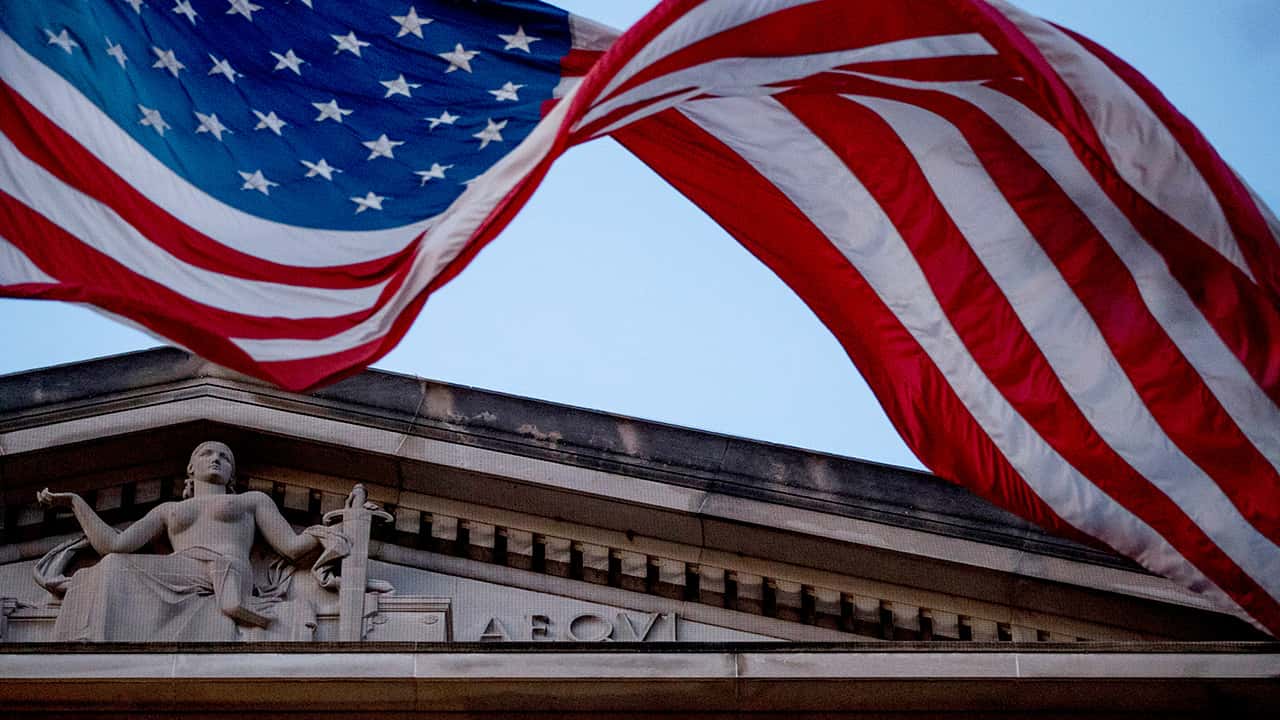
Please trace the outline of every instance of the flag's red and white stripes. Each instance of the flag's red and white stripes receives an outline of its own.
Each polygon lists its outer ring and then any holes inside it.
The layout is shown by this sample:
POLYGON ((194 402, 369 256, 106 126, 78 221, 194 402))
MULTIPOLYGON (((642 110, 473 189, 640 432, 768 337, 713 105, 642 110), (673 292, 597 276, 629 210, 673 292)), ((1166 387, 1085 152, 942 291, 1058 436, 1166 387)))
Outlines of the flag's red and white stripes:
POLYGON ((962 1, 948 3, 792 3, 668 2, 663 19, 622 66, 574 127, 582 136, 609 131, 719 221, 796 290, 840 339, 913 449, 929 467, 1046 526, 1088 534, 1271 630, 1280 630, 1280 330, 1273 279, 1278 249, 1263 208, 1187 122, 1133 72, 1080 38, 1004 5, 962 1), (844 29, 823 34, 804 56, 797 22, 844 29))
POLYGON ((1280 628, 1280 246, 1276 219, 1191 126, 1136 72, 1087 40, 995 1, 675 0, 663 3, 602 54, 610 33, 580 23, 581 51, 566 58, 566 79, 540 127, 442 215, 416 228, 261 245, 278 227, 225 209, 159 171, 67 84, 42 74, 16 46, 0 36, 0 66, 5 69, 0 128, 18 153, 0 151, 0 274, 8 293, 93 301, 230 366, 297 388, 335 377, 374 360, 394 345, 431 291, 453 276, 518 210, 554 159, 572 144, 610 133, 714 217, 801 296, 840 340, 913 450, 932 470, 1052 529, 1096 538, 1276 634, 1280 628), (97 296, 90 272, 155 290, 144 297, 97 296), (69 169, 97 162, 115 169, 105 185, 69 169), (41 125, 67 142, 43 148, 23 129, 41 125), (137 251, 144 225, 167 228, 166 241, 137 251), (224 237, 226 221, 243 228, 237 242, 224 237), (50 239, 47 247, 22 239, 37 233, 50 239), (54 207, 79 207, 72 219, 54 207))
MULTIPOLYGON (((293 227, 243 213, 200 191, 151 155, 72 85, 0 31, 0 239, 0 294, 88 302, 220 363, 298 390, 354 373, 395 346, 429 293, 458 271, 503 226, 502 212, 527 184, 531 191, 538 164, 549 161, 566 108, 547 107, 549 121, 469 187, 463 198, 440 216, 409 226, 376 231, 352 232, 293 227)), ((557 92, 570 93, 617 34, 605 27, 572 16, 573 49, 562 60, 562 82, 557 92)))

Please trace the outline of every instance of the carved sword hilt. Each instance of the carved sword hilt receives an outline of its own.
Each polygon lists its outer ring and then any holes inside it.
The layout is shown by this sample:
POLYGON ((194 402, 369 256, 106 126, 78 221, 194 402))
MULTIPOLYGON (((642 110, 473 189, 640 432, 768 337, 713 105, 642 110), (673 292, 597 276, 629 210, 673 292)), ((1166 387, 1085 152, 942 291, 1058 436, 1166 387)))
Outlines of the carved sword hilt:
POLYGON ((364 605, 368 574, 368 557, 370 534, 373 520, 392 521, 392 515, 367 499, 367 489, 361 484, 356 484, 352 490, 343 509, 327 512, 322 519, 327 526, 341 521, 343 533, 351 544, 350 554, 341 562, 341 582, 339 588, 339 641, 361 641, 363 634, 364 605))
POLYGON ((392 515, 384 510, 376 503, 367 501, 367 491, 362 484, 356 484, 347 498, 344 508, 330 511, 324 514, 322 520, 325 525, 333 525, 349 517, 358 517, 364 514, 351 512, 362 510, 367 512, 370 518, 383 521, 390 521, 394 519, 392 515))

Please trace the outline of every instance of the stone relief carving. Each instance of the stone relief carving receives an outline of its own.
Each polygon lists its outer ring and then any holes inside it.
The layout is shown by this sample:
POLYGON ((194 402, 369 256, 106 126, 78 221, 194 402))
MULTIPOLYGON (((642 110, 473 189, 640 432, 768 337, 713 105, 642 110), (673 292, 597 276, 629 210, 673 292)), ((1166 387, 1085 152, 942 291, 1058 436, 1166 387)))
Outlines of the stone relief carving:
POLYGON ((70 508, 84 533, 54 548, 35 565, 35 582, 53 594, 64 598, 53 629, 55 641, 211 641, 312 640, 320 614, 339 615, 342 640, 360 640, 368 616, 376 612, 377 602, 366 602, 366 592, 391 593, 391 585, 367 577, 369 529, 373 519, 387 515, 367 500, 363 486, 355 486, 344 509, 326 515, 326 525, 313 526, 296 533, 267 495, 258 491, 234 494, 235 460, 230 448, 220 442, 203 442, 191 454, 183 500, 163 503, 122 531, 109 526, 80 495, 41 490, 37 499, 47 506, 70 508), (102 557, 97 564, 69 573, 77 555, 92 550, 102 557), (166 539, 173 550, 168 556, 137 552, 156 539, 166 539), (270 549, 254 545, 259 535, 270 549))

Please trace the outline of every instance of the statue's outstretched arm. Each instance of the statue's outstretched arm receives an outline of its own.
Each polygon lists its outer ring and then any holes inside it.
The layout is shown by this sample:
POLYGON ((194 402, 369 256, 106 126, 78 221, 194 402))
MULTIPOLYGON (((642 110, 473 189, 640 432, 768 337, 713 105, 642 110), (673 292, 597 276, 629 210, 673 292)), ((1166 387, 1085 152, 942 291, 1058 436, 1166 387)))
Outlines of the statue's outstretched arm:
POLYGON ((258 530, 269 545, 282 555, 293 560, 320 546, 318 540, 309 534, 297 534, 280 512, 270 497, 260 492, 253 491, 245 494, 251 499, 258 530))
POLYGON ((70 507, 87 538, 95 551, 102 555, 110 553, 131 553, 154 539, 164 530, 165 524, 161 510, 164 506, 154 508, 141 519, 122 531, 117 531, 100 518, 90 505, 76 493, 53 493, 46 488, 37 493, 37 499, 42 505, 70 507))

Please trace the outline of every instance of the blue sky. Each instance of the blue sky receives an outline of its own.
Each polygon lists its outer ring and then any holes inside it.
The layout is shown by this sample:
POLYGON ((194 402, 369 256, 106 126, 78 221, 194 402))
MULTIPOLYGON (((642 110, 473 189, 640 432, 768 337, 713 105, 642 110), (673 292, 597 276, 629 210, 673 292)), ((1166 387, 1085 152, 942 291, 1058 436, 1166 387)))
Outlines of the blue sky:
MULTIPOLYGON (((610 140, 575 148, 559 161, 524 211, 458 278, 432 298, 403 343, 375 367, 441 380, 896 464, 920 466, 896 435, 839 346, 794 294, 682 197, 610 140)), ((1203 132, 1274 209, 1280 203, 1280 3, 1273 0, 1089 0, 1024 2, 1021 6, 1094 38, 1143 71, 1203 132)), ((154 346, 156 341, 75 305, 0 299, 0 374, 154 346)), ((618 28, 642 16, 649 3, 618 0, 582 0, 561 6, 618 28)))

